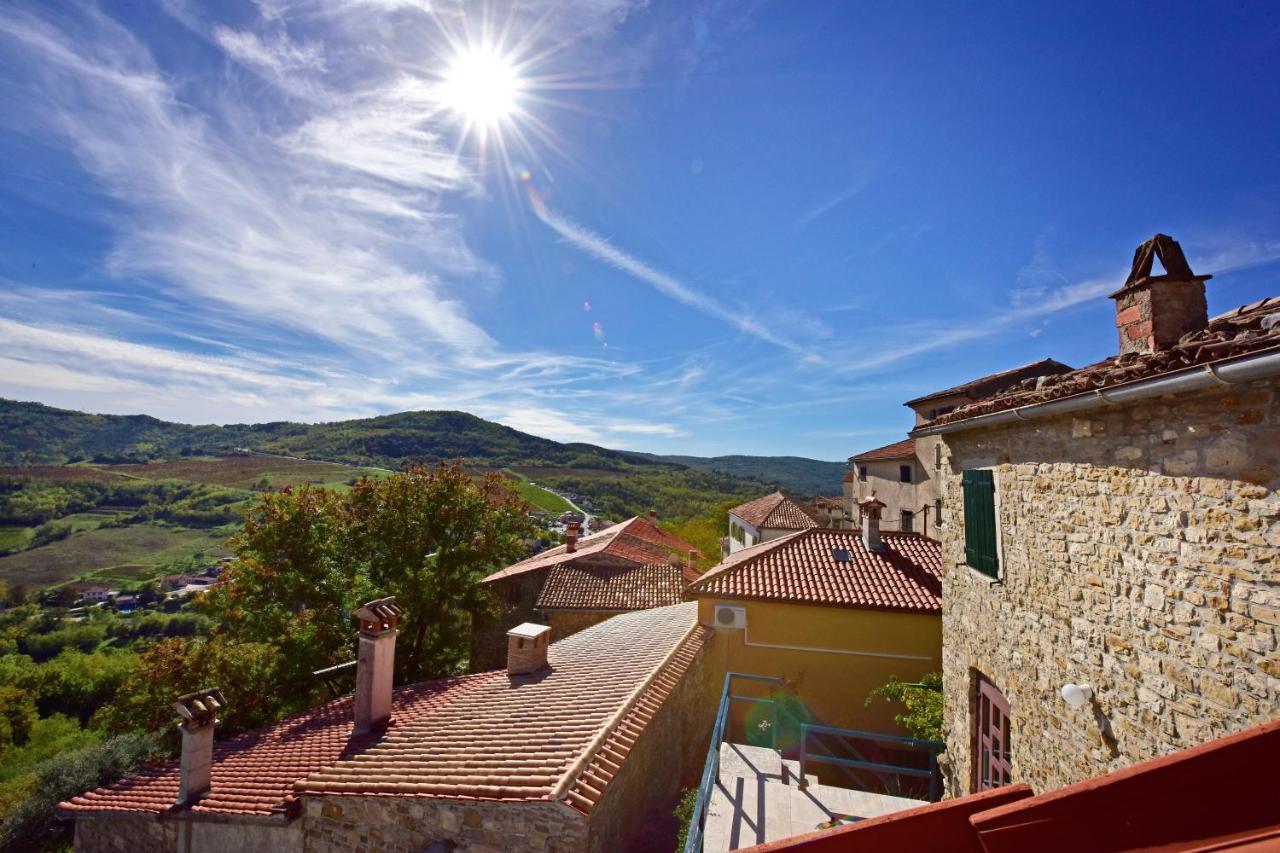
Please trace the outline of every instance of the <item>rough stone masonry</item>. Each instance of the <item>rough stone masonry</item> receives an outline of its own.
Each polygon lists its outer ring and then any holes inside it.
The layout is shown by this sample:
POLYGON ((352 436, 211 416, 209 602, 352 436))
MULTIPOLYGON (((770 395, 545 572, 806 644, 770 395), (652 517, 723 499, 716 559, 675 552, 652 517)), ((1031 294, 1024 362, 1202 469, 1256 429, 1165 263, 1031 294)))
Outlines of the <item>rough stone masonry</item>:
POLYGON ((1280 716, 1280 493, 1280 401, 1274 381, 1001 427, 959 431, 945 436, 944 500, 952 512, 943 534, 945 723, 947 783, 952 796, 971 790, 976 678, 986 676, 1011 703, 1013 778, 1043 791, 1209 740, 1280 716), (1000 582, 965 566, 962 470, 989 467, 995 471, 1000 582), (1068 681, 1093 687, 1093 702, 1073 710, 1058 695, 1068 681))

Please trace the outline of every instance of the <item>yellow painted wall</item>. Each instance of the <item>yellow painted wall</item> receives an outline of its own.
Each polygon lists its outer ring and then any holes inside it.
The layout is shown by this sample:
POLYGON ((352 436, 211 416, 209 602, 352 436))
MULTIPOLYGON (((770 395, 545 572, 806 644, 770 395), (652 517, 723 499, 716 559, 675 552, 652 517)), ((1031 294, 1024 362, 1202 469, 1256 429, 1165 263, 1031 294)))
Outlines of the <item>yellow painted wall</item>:
MULTIPOLYGON (((867 694, 895 675, 903 681, 914 682, 928 672, 941 671, 941 616, 752 601, 723 601, 747 609, 747 630, 718 628, 712 651, 722 670, 783 677, 795 683, 795 691, 816 723, 897 734, 907 734, 892 719, 903 710, 901 705, 878 699, 869 708, 865 704, 867 694), (905 655, 926 658, 920 660, 837 653, 833 650, 905 655), (804 649, 781 649, 746 644, 750 643, 808 647, 804 649)), ((699 598, 699 619, 703 624, 714 625, 713 608, 718 599, 699 598)))

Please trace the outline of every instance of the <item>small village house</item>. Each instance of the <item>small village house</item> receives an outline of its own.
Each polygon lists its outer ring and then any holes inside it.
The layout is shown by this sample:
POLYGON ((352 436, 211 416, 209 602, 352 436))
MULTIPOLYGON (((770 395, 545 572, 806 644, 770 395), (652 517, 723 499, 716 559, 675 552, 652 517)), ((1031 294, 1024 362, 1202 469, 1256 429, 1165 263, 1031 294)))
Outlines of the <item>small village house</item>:
POLYGON ((865 706, 868 694, 894 676, 910 682, 941 667, 941 579, 938 544, 914 533, 878 532, 877 506, 867 506, 862 530, 807 529, 736 551, 690 586, 689 594, 697 599, 700 622, 718 628, 714 656, 725 671, 784 677, 814 722, 877 731, 898 731, 892 707, 883 702, 865 706))
POLYGON ((729 533, 726 553, 731 554, 748 547, 784 536, 796 531, 820 527, 819 523, 798 503, 778 492, 770 494, 735 507, 729 510, 729 533))
POLYGON ((842 496, 816 496, 807 503, 806 512, 818 522, 819 526, 835 529, 846 529, 856 526, 855 521, 846 515, 844 500, 842 496))
POLYGON ((716 707, 706 648, 711 631, 699 624, 693 602, 625 614, 554 643, 546 626, 527 624, 509 630, 506 669, 391 688, 398 609, 392 598, 362 607, 356 693, 216 744, 215 723, 225 701, 217 689, 180 697, 183 757, 65 801, 59 811, 75 820, 75 849, 81 852, 189 853, 386 850, 616 851, 644 837, 655 818, 668 816, 682 785, 693 784, 716 707))
POLYGON ((948 783, 953 795, 1021 781, 1040 792, 1245 729, 1280 715, 1280 588, 1280 299, 1267 299, 1208 319, 1204 283, 1210 276, 1194 275, 1175 240, 1159 234, 1139 247, 1127 282, 1113 294, 1119 353, 1078 370, 1034 378, 939 414, 913 432, 914 438, 942 440, 942 497, 954 515, 943 536, 943 631, 948 783))
POLYGON ((692 545, 660 529, 653 512, 647 517, 635 517, 581 538, 577 522, 570 522, 564 543, 493 573, 481 580, 499 602, 498 612, 478 615, 473 622, 471 642, 471 670, 481 671, 501 666, 505 656, 507 626, 520 622, 551 620, 558 639, 625 610, 643 609, 651 601, 674 602, 682 599, 669 593, 673 585, 682 582, 684 568, 689 564, 692 545), (578 571, 557 571, 545 597, 543 593, 556 568, 574 566, 578 571), (543 612, 538 602, 549 606, 550 613, 543 612))

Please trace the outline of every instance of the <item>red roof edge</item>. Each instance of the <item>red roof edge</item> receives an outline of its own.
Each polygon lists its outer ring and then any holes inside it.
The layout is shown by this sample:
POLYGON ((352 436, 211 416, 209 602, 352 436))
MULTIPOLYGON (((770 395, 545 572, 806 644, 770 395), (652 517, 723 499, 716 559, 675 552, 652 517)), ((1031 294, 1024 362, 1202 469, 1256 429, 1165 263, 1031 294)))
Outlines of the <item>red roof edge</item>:
POLYGON ((1095 849, 1105 839, 1106 849, 1121 850, 1178 844, 1178 849, 1205 849, 1209 840, 1249 839, 1280 831, 1280 800, 1277 795, 1275 773, 1280 764, 1280 719, 1251 729, 1015 803, 974 815, 971 821, 987 853, 1041 848, 1049 837, 1062 849, 1095 849))
POLYGON ((1017 784, 973 795, 867 819, 830 830, 821 830, 748 848, 741 853, 767 853, 784 850, 823 851, 879 850, 921 853, 982 853, 983 849, 971 828, 969 821, 972 815, 987 809, 1031 797, 1033 792, 1026 784, 1017 784))

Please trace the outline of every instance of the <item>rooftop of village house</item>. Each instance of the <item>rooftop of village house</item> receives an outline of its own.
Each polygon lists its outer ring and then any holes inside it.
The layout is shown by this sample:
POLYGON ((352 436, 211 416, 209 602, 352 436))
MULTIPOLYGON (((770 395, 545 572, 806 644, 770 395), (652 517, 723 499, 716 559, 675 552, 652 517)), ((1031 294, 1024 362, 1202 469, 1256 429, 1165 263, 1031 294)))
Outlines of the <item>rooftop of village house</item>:
POLYGON ((588 563, 562 563, 552 567, 536 601, 535 609, 543 611, 561 610, 624 611, 673 605, 682 602, 687 582, 686 567, 666 562, 623 567, 592 565, 588 563))
POLYGON ((881 532, 882 551, 867 550, 861 531, 822 528, 801 531, 736 551, 690 586, 690 594, 730 599, 744 599, 938 614, 941 610, 941 553, 939 543, 914 533, 881 532))
POLYGON ((800 504, 783 495, 780 491, 776 492, 734 507, 729 512, 745 522, 757 528, 797 530, 813 528, 819 525, 800 504))
POLYGON ((681 560, 686 559, 690 551, 695 550, 693 545, 664 531, 650 518, 636 516, 579 539, 575 536, 570 540, 491 574, 483 579, 483 584, 594 555, 617 558, 640 564, 668 561, 673 557, 681 560))
MULTIPOLYGON (((629 740, 620 731, 640 732, 711 633, 696 623, 696 604, 688 603, 620 615, 549 646, 546 669, 534 674, 512 676, 503 670, 400 687, 393 692, 392 723, 383 734, 352 736, 352 696, 344 697, 215 745, 210 793, 190 808, 193 813, 212 816, 288 816, 297 812, 300 795, 328 793, 356 796, 407 796, 497 800, 544 800, 554 797, 583 812, 591 810, 616 771, 612 763, 593 760, 600 751, 626 756, 629 740)), ((62 811, 78 815, 118 812, 163 814, 173 811, 179 788, 179 762, 172 761, 59 804, 62 811)))
POLYGON ((862 462, 911 458, 915 457, 915 439, 908 438, 903 440, 850 457, 851 462, 862 462))
POLYGON ((955 396, 964 396, 975 399, 987 396, 1029 378, 1067 373, 1073 369, 1068 365, 1050 358, 1046 358, 1007 370, 977 378, 955 386, 918 397, 903 403, 909 408, 932 400, 955 396))

